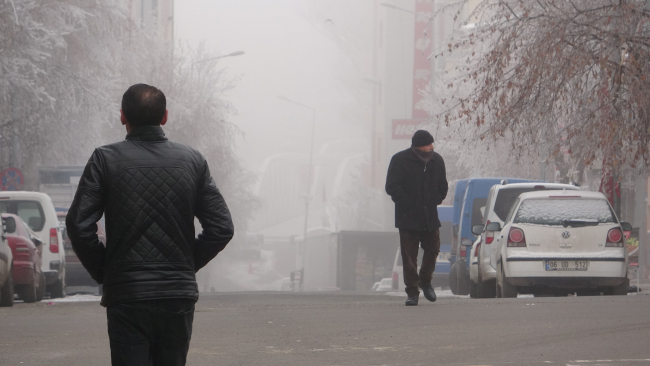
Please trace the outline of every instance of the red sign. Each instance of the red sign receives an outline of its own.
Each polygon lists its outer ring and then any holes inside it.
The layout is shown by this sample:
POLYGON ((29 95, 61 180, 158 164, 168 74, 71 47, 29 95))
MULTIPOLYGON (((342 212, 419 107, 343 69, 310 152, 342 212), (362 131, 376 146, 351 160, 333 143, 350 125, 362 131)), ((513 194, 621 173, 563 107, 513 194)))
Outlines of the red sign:
POLYGON ((4 191, 16 191, 21 190, 24 183, 24 178, 22 173, 18 168, 10 167, 0 172, 0 189, 4 191))
POLYGON ((403 139, 411 139, 414 133, 417 129, 419 125, 425 121, 424 119, 416 120, 392 120, 392 140, 403 139))

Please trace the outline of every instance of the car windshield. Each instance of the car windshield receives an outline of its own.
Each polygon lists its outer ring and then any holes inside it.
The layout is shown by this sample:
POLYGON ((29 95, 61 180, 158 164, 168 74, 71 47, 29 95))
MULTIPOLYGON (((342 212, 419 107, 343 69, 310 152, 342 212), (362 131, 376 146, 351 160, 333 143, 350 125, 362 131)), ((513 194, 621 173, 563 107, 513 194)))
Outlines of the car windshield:
POLYGON ((5 213, 17 214, 33 231, 38 232, 43 229, 45 222, 45 216, 41 204, 36 201, 29 201, 8 201, 0 202, 0 212, 5 213))
POLYGON ((598 199, 571 198, 573 199, 530 199, 523 201, 518 210, 513 223, 522 223, 544 225, 562 225, 565 220, 574 220, 597 221, 600 223, 613 223, 617 222, 615 216, 606 200, 598 199))

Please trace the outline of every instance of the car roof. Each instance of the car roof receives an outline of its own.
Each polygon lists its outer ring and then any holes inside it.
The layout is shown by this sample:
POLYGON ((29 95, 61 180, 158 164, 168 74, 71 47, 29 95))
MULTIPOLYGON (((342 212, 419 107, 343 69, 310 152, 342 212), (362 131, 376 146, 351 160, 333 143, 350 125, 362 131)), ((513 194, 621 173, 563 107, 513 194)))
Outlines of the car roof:
POLYGON ((0 199, 19 199, 32 198, 49 199, 49 196, 46 194, 41 192, 27 191, 3 191, 0 195, 0 199))
POLYGON ((565 189, 570 190, 578 190, 582 189, 578 186, 575 186, 570 184, 560 183, 555 183, 533 182, 527 183, 513 183, 502 185, 496 185, 491 188, 497 191, 502 190, 522 188, 533 188, 538 186, 542 186, 546 189, 547 188, 553 188, 559 190, 565 189))
POLYGON ((518 197, 522 200, 529 199, 559 198, 573 198, 577 197, 595 199, 602 199, 606 200, 605 195, 599 192, 585 191, 568 192, 565 190, 546 190, 544 191, 539 191, 523 193, 518 197))

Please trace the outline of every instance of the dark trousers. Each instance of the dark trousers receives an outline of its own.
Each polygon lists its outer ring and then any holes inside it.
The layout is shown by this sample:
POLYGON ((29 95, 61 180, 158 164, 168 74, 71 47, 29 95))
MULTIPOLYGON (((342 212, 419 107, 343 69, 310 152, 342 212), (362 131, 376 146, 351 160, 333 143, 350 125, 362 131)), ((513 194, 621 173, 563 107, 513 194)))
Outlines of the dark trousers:
POLYGON ((190 299, 162 299, 158 300, 137 301, 114 305, 107 307, 108 331, 110 342, 112 366, 170 366, 185 365, 191 337, 195 302, 190 299))
POLYGON ((439 229, 432 231, 419 231, 399 229, 404 281, 406 287, 405 290, 408 296, 419 296, 418 286, 426 287, 431 285, 432 278, 435 268, 436 262, 440 249, 439 229), (423 250, 423 257, 421 266, 418 275, 418 253, 420 245, 423 250))

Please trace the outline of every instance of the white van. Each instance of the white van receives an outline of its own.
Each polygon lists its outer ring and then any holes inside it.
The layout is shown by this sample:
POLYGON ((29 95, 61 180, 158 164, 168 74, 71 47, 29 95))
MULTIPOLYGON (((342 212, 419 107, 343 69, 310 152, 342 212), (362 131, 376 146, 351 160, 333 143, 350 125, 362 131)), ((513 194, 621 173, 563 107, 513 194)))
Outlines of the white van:
POLYGON ((62 237, 56 212, 50 197, 46 194, 38 192, 20 191, 8 191, 0 193, 0 213, 9 213, 18 215, 39 237, 44 243, 42 262, 42 270, 46 280, 46 290, 52 298, 65 297, 65 254, 62 243, 62 237))

